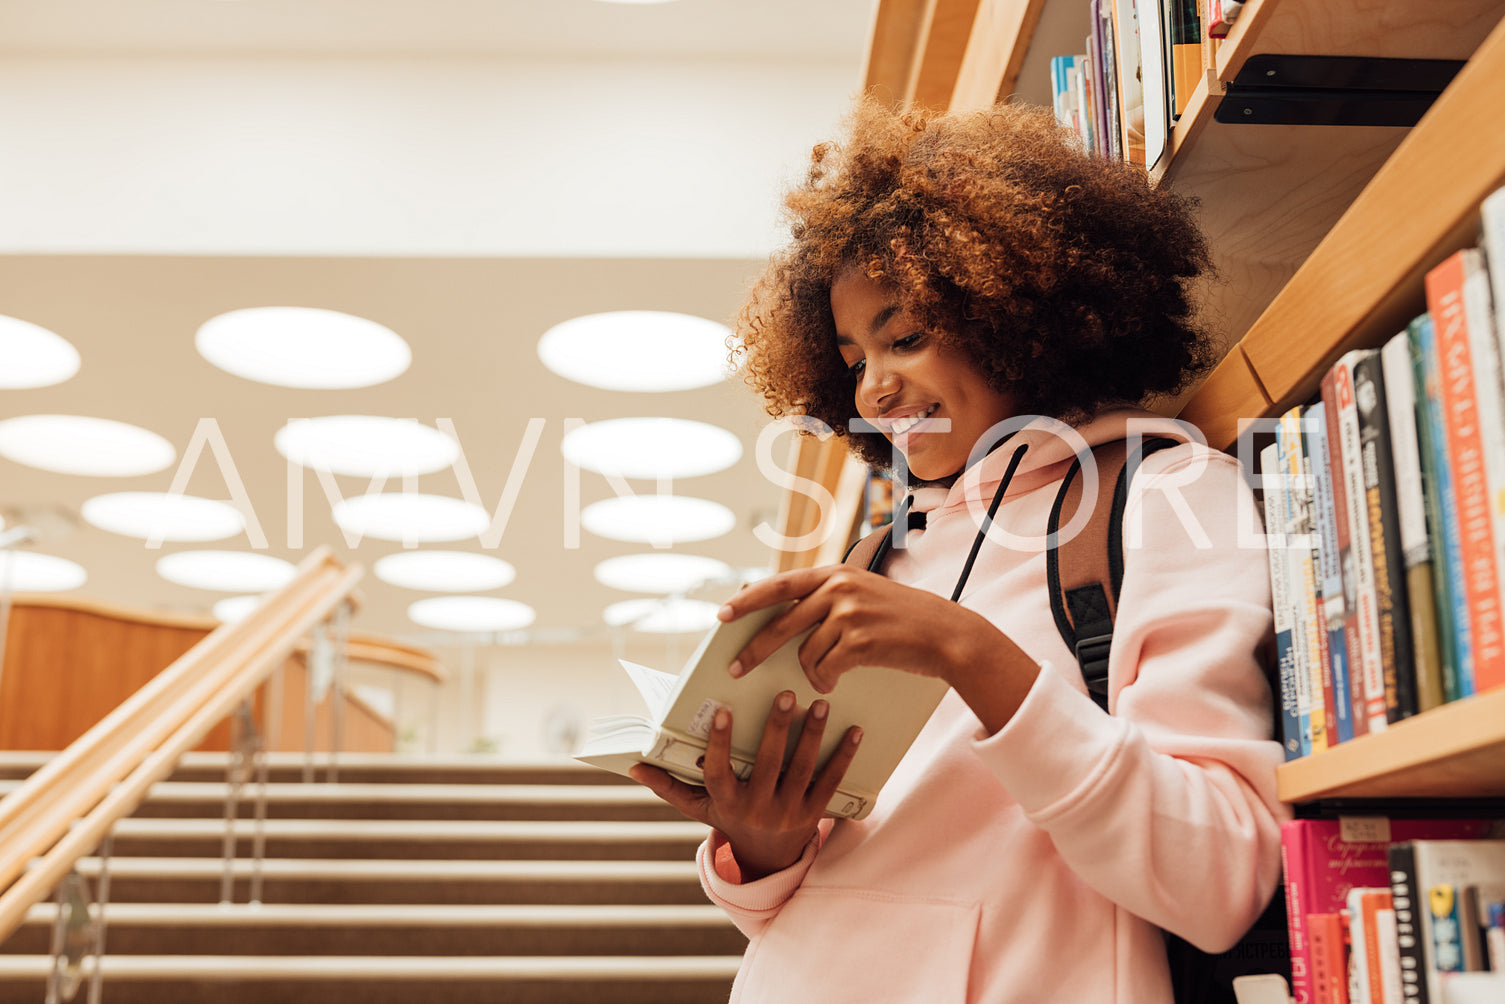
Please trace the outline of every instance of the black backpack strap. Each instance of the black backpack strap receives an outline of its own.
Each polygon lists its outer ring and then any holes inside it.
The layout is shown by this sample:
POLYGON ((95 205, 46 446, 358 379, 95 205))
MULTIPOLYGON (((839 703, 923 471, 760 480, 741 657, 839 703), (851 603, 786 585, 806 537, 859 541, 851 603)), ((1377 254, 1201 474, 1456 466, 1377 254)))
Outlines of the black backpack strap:
POLYGON ((1130 457, 1126 440, 1114 440, 1092 448, 1098 478, 1096 498, 1092 499, 1087 525, 1069 540, 1058 540, 1063 511, 1076 515, 1084 501, 1079 458, 1073 461, 1054 500, 1048 521, 1047 584, 1052 612, 1061 637, 1077 659, 1090 696, 1106 712, 1108 700, 1108 666, 1115 612, 1123 575, 1123 545, 1122 522, 1132 476, 1146 455, 1177 444, 1176 440, 1160 436, 1143 442, 1130 457))
MULTIPOLYGON (((873 530, 850 546, 842 560, 843 564, 855 565, 879 574, 892 546, 893 522, 873 530)), ((912 497, 906 497, 896 510, 895 517, 905 519, 909 529, 924 529, 926 521, 926 512, 911 512, 912 497)))

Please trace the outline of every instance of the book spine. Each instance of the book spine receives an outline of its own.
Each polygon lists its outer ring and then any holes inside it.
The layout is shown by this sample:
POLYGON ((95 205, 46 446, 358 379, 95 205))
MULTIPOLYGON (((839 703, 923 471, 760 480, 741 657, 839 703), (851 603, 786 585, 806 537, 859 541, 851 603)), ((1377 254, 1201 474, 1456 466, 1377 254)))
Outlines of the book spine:
POLYGON ((1429 998, 1427 991, 1419 912, 1420 906, 1415 897, 1415 847, 1409 840, 1390 844, 1388 851, 1393 906, 1396 917, 1398 954, 1400 963, 1402 999, 1405 1004, 1428 1004, 1429 998))
POLYGON ((1378 600, 1374 578, 1374 558, 1370 545, 1369 518, 1363 472, 1363 455, 1358 405, 1355 395, 1355 368, 1358 362, 1376 350, 1356 350, 1346 354, 1335 364, 1341 455, 1341 469, 1347 502, 1350 541, 1349 558, 1355 573, 1352 595, 1354 601, 1362 667, 1363 691, 1362 714, 1369 732, 1383 731, 1388 723, 1385 701, 1384 674, 1378 612, 1378 600))
POLYGON ((1342 934, 1343 924, 1340 913, 1321 912, 1308 915, 1309 937, 1312 961, 1311 978, 1313 991, 1311 997, 1312 1004, 1347 1004, 1347 955, 1342 934))
MULTIPOLYGON (((1461 251, 1465 272, 1463 290, 1464 311, 1474 370, 1475 394, 1487 485, 1487 495, 1492 526, 1496 575, 1495 598, 1500 603, 1505 584, 1505 388, 1502 384, 1500 353, 1495 325, 1489 274, 1483 253, 1475 247, 1461 251)), ((1474 692, 1482 692, 1505 684, 1505 651, 1501 657, 1475 666, 1474 692)))
POLYGON ((1202 36, 1197 0, 1170 0, 1170 33, 1172 60, 1171 88, 1174 101, 1174 114, 1177 118, 1183 113, 1199 81, 1202 63, 1202 36))
POLYGON ((1306 409, 1304 432, 1311 476, 1316 543, 1315 549, 1321 605, 1321 628, 1325 637, 1324 650, 1333 692, 1333 713, 1329 739, 1340 743, 1354 738, 1348 659, 1344 635, 1344 601, 1340 559, 1337 542, 1336 518, 1329 462, 1326 413, 1321 403, 1306 409))
POLYGON ((1355 737, 1369 732, 1364 702, 1364 661, 1359 638, 1355 594, 1356 584, 1348 512, 1347 489, 1343 471, 1339 405, 1338 371, 1335 366, 1324 374, 1321 384, 1321 392, 1328 443, 1329 482, 1333 497, 1336 534, 1336 559, 1340 568, 1343 605, 1341 612, 1350 692, 1351 724, 1355 737))
POLYGON ((1489 194, 1483 201, 1480 209, 1481 247, 1485 255, 1491 284, 1496 333, 1505 335, 1505 188, 1500 188, 1489 194))
POLYGON ((1380 640, 1387 721, 1392 723, 1413 715, 1417 711, 1415 667, 1409 605, 1405 589, 1404 558, 1401 545, 1392 438, 1389 425, 1387 389, 1383 381, 1383 355, 1375 351, 1358 362, 1355 369, 1355 393, 1359 415, 1363 473, 1380 640))
POLYGON ((1372 994, 1372 1004, 1403 1004, 1404 998, 1402 987, 1397 928, 1396 911, 1391 908, 1376 911, 1374 923, 1379 952, 1379 973, 1382 982, 1377 993, 1372 994))
POLYGON ((1287 540, 1294 611, 1293 633, 1296 637, 1299 664, 1307 674, 1311 696, 1309 712, 1313 753, 1334 745, 1333 678, 1325 657, 1324 633, 1319 620, 1320 595, 1312 553, 1314 526, 1308 465, 1304 450, 1305 435, 1302 425, 1302 410, 1298 405, 1281 415, 1279 438, 1287 480, 1287 515, 1291 537, 1287 540))
POLYGON ((1105 99, 1106 129, 1105 155, 1115 161, 1124 159, 1121 98, 1118 81, 1118 45, 1113 0, 1094 0, 1099 4, 1098 13, 1102 36, 1102 79, 1105 99))
POLYGON ((1461 899, 1460 890, 1450 883, 1437 883, 1426 888, 1426 903, 1432 935, 1430 950, 1433 970, 1438 973, 1460 972, 1464 970, 1464 955, 1462 941, 1462 926, 1464 919, 1460 910, 1461 899))
POLYGON ((1443 703, 1440 633, 1434 591, 1433 556, 1428 528, 1427 488, 1423 479, 1415 377, 1409 335, 1405 330, 1391 337, 1381 351, 1391 437, 1397 517, 1410 621, 1417 710, 1425 710, 1443 703))
POLYGON ((1145 167, 1145 144, 1142 124, 1145 116, 1144 93, 1140 80, 1140 31, 1135 12, 1135 0, 1112 0, 1114 12, 1116 51, 1116 84, 1120 100, 1120 132, 1124 161, 1145 167))
POLYGON ((1311 1001, 1312 985, 1311 980, 1312 962, 1306 923, 1308 904, 1316 884, 1313 872, 1316 862, 1304 839, 1304 827, 1298 821, 1281 826, 1281 852, 1286 900, 1291 969, 1291 985, 1292 997, 1296 1004, 1307 1004, 1311 1001))
POLYGON ((1469 342, 1463 296, 1465 268, 1464 255, 1459 251, 1429 272, 1425 278, 1427 303, 1434 322, 1441 379, 1440 384, 1449 457, 1452 466, 1472 644, 1473 679, 1460 680, 1460 689, 1473 694, 1475 681, 1481 674, 1490 679, 1505 671, 1497 664, 1505 658, 1505 626, 1502 621, 1492 515, 1475 379, 1475 366, 1469 342))
POLYGON ((1417 378, 1418 425, 1425 483, 1435 489, 1429 499, 1435 510, 1430 516, 1433 548, 1436 557, 1433 588, 1442 644, 1444 701, 1450 701, 1466 695, 1466 683, 1472 676, 1472 642, 1466 596, 1466 580, 1458 522, 1457 504, 1445 430, 1440 367, 1436 351, 1435 326, 1430 314, 1421 314, 1407 327, 1417 378))
POLYGON ((1300 681, 1295 670, 1292 631, 1292 618, 1286 564, 1283 546, 1282 485, 1278 476, 1277 446, 1272 443, 1261 450, 1260 458, 1263 475, 1263 506, 1267 533, 1271 538, 1266 551, 1272 586, 1272 602, 1282 717, 1282 742, 1286 760, 1293 760, 1305 755, 1300 709, 1300 681))

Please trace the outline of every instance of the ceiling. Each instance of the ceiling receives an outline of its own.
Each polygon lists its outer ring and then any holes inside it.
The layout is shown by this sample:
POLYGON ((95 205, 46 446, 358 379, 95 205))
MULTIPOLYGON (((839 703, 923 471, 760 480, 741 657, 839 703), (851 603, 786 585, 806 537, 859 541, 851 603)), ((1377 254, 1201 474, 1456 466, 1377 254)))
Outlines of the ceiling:
MULTIPOLYGON (((205 255, 145 254, 0 254, 0 312, 46 326, 74 343, 84 359, 80 374, 55 387, 0 392, 0 417, 67 411, 141 424, 184 448, 205 418, 222 432, 232 472, 206 450, 194 465, 189 493, 228 499, 231 473, 244 483, 271 553, 294 561, 320 543, 365 567, 403 545, 367 539, 351 546, 333 524, 317 478, 294 472, 302 503, 291 508, 288 465, 271 445, 274 433, 291 418, 328 414, 369 414, 452 422, 484 506, 496 509, 531 421, 544 420, 542 435, 495 554, 517 567, 516 581, 489 594, 523 601, 538 610, 532 640, 563 640, 604 634, 600 611, 627 595, 595 584, 590 571, 602 559, 652 548, 572 533, 576 508, 558 448, 566 420, 665 415, 716 422, 742 437, 744 457, 733 469, 676 483, 674 492, 716 499, 735 510, 738 527, 724 538, 673 548, 747 567, 766 565, 771 555, 751 530, 776 518, 780 489, 758 470, 756 438, 766 419, 748 391, 734 384, 664 395, 598 391, 569 382, 542 367, 534 346, 547 327, 578 314, 625 309, 677 310, 730 323, 760 262, 752 258, 661 258, 205 255), (217 370, 194 352, 193 335, 203 321, 228 309, 273 304, 318 306, 368 317, 400 333, 414 350, 411 368, 389 383, 359 390, 307 391, 258 384, 217 370)), ((130 0, 0 0, 0 53, 73 59, 275 54, 302 58, 422 56, 536 57, 549 59, 724 57, 766 63, 810 59, 846 61, 856 85, 873 5, 867 0, 688 1, 622 8, 590 0, 130 0)), ((165 545, 160 549, 92 528, 77 516, 84 499, 106 491, 167 490, 176 468, 125 479, 70 476, 37 470, 0 458, 0 516, 38 529, 36 549, 83 563, 91 579, 79 592, 93 599, 176 612, 204 612, 223 595, 172 585, 152 570, 161 554, 200 546, 250 548, 247 536, 208 545, 165 545)), ((389 586, 367 575, 355 628, 434 643, 434 634, 406 619, 407 606, 425 594, 389 586)), ((459 497, 464 489, 453 470, 421 476, 418 490, 459 497)), ((604 478, 580 474, 579 505, 613 494, 604 478)), ((366 491, 364 480, 337 478, 344 498, 366 491)), ((475 539, 436 547, 482 551, 475 539)), ((634 491, 652 493, 652 482, 633 482, 634 491)), ((773 444, 782 463, 788 437, 773 444)))

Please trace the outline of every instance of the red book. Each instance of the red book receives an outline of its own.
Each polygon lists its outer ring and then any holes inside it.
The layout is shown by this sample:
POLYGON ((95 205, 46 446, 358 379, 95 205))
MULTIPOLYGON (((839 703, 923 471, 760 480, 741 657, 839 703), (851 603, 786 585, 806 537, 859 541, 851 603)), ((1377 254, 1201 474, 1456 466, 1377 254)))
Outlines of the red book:
POLYGON ((1425 276, 1426 301, 1435 327, 1445 431, 1455 491, 1466 598, 1473 648, 1474 682, 1470 692, 1486 689, 1491 682, 1505 681, 1505 617, 1502 612, 1485 446, 1481 430, 1477 394, 1483 389, 1475 383, 1476 362, 1471 351, 1464 299, 1465 251, 1450 256, 1425 276))
POLYGON ((1297 1004, 1311 1004, 1313 963, 1306 918, 1313 913, 1341 913, 1351 888, 1390 886, 1388 851, 1390 842, 1422 838, 1475 839, 1491 835, 1491 821, 1482 819, 1410 819, 1370 816, 1339 819, 1295 819, 1282 824, 1281 834, 1291 958, 1293 995, 1297 1004))
MULTIPOLYGON (((1348 679, 1351 726, 1355 737, 1369 733, 1369 717, 1365 701, 1365 662, 1359 631, 1357 602, 1348 598, 1356 597, 1357 589, 1354 579, 1358 568, 1351 556, 1352 536, 1350 526, 1346 480, 1342 456, 1341 411, 1343 394, 1339 384, 1340 369, 1335 365, 1325 373, 1321 382, 1321 398, 1325 413, 1325 428, 1328 441, 1329 475, 1334 506, 1336 535, 1344 588, 1344 638, 1349 667, 1348 679)), ((1352 395, 1349 383, 1347 397, 1351 401, 1352 395)))
POLYGON ((1347 923, 1346 913, 1324 912, 1311 914, 1307 917, 1312 964, 1311 977, 1312 991, 1311 1004, 1349 1004, 1348 987, 1348 952, 1345 942, 1347 923))

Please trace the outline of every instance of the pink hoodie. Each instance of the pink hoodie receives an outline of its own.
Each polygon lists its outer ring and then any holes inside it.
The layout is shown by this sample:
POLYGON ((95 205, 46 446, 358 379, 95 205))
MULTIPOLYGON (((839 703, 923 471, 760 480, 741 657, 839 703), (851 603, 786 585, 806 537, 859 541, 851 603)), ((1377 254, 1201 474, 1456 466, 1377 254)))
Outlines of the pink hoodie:
MULTIPOLYGON (((827 820, 796 865, 745 885, 725 841, 715 834, 698 853, 703 885, 751 939, 731 1000, 775 1004, 792 1002, 1166 1004, 1171 1000, 1161 927, 1212 951, 1227 949, 1259 914, 1279 879, 1279 822, 1287 815, 1276 797, 1274 771, 1283 753, 1270 735, 1272 698, 1262 670, 1273 635, 1268 570, 1252 496, 1233 458, 1190 442, 1152 455, 1135 477, 1125 518, 1125 570, 1110 663, 1110 717, 1094 706, 1049 611, 1041 537, 1073 447, 1035 422, 974 467, 950 489, 921 489, 913 508, 928 511, 928 524, 890 557, 885 573, 896 581, 949 596, 1003 470, 1020 442, 1030 446, 996 516, 998 527, 1037 543, 984 543, 960 603, 986 615, 1043 668, 1015 718, 990 737, 955 691, 946 697, 882 792, 871 815, 860 822, 827 820)), ((1118 411, 1076 429, 1090 445, 1118 437, 1128 428, 1187 440, 1186 427, 1137 411, 1118 411)))

